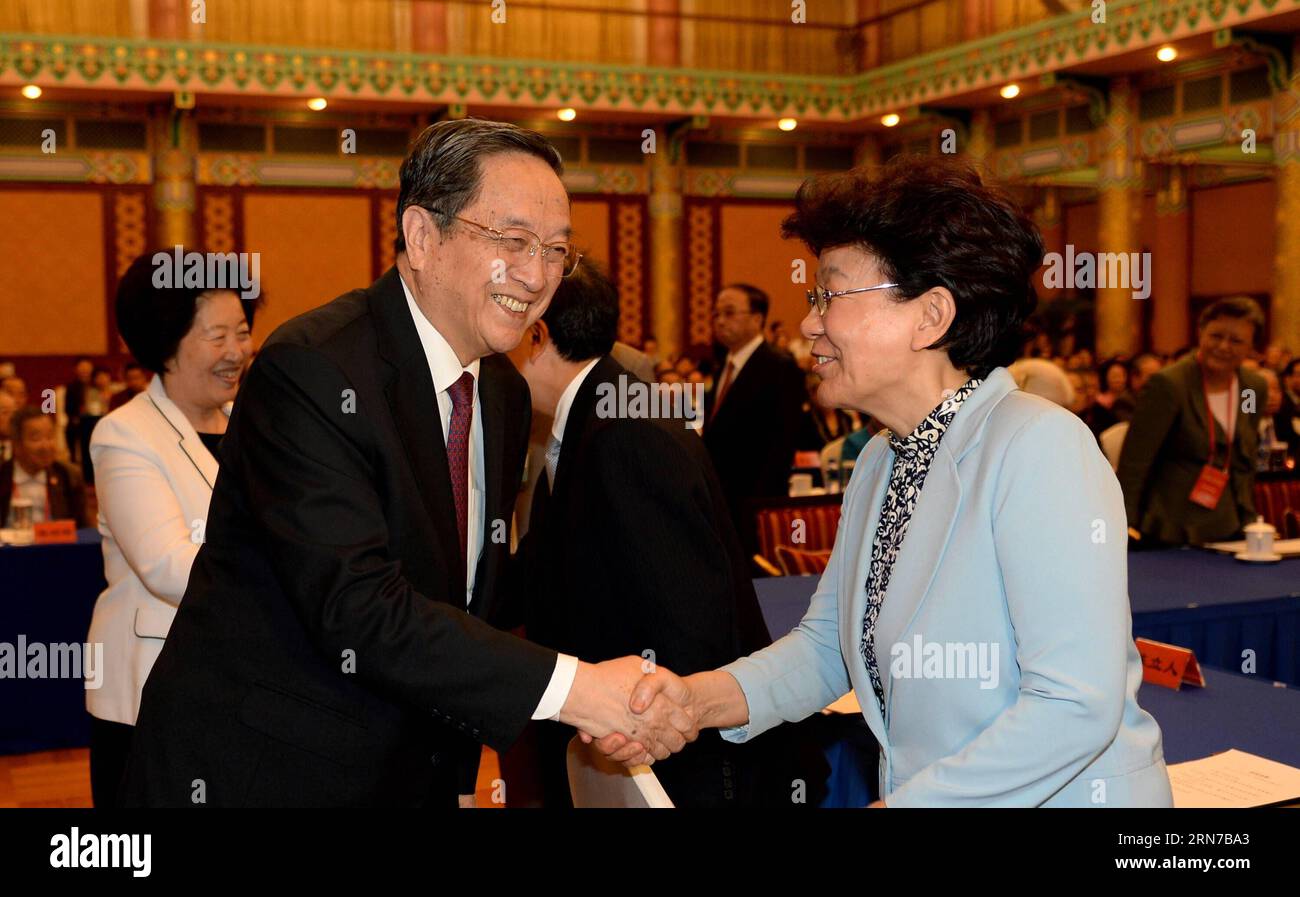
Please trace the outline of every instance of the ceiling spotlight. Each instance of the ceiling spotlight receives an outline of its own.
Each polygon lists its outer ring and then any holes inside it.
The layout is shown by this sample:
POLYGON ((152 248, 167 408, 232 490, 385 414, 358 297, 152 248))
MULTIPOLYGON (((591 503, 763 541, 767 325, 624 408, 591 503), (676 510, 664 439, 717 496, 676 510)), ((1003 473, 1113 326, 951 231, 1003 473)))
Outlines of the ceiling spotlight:
POLYGON ((1177 57, 1178 51, 1172 45, 1164 45, 1158 49, 1156 55, 1158 60, 1162 62, 1171 62, 1177 57))
POLYGON ((797 126, 797 122, 795 118, 789 117, 779 119, 778 124, 779 129, 783 131, 793 131, 797 126))
POLYGON ((571 107, 566 107, 557 111, 557 118, 562 121, 568 122, 573 121, 576 117, 576 110, 571 107))
POLYGON ((310 110, 319 112, 327 108, 327 100, 322 97, 316 97, 308 100, 307 105, 310 110))
POLYGON ((38 86, 34 84, 23 85, 21 92, 22 96, 30 100, 38 99, 42 94, 42 89, 38 86))
POLYGON ((1005 99, 1012 99, 1019 95, 1020 91, 1019 84, 1011 83, 1001 88, 1000 95, 1005 99))
POLYGON ((899 115, 895 113, 889 113, 881 117, 881 124, 890 128, 894 127, 900 123, 901 119, 899 115))

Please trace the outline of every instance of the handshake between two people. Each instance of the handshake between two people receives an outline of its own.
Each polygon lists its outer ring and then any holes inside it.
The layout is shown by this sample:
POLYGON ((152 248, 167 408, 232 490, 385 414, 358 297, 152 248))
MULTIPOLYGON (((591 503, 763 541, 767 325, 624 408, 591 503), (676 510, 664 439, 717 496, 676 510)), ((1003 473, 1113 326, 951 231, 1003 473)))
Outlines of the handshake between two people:
POLYGON ((737 726, 748 722, 748 707, 738 682, 727 672, 715 670, 682 677, 643 658, 630 656, 596 664, 580 663, 570 692, 558 720, 577 729, 584 743, 593 743, 600 752, 629 768, 667 758, 697 739, 701 728, 737 726))

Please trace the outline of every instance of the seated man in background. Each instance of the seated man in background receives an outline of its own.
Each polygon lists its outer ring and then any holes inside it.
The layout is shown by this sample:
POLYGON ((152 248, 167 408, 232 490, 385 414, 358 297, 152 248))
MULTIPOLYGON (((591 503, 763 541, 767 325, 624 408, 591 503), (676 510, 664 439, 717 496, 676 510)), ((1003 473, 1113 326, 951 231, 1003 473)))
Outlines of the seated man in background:
MULTIPOLYGON (((587 262, 560 284, 550 305, 511 356, 530 386, 534 415, 553 419, 544 468, 534 493, 529 528, 517 555, 511 602, 494 622, 507 628, 525 622, 529 639, 591 661, 634 654, 677 671, 706 670, 736 654, 770 642, 727 505, 703 444, 683 419, 641 417, 618 403, 618 397, 647 387, 610 356, 617 330, 619 309, 615 287, 587 262)), ((758 801, 758 752, 736 748, 711 735, 653 768, 677 806, 751 806, 758 801)), ((544 806, 570 806, 564 750, 575 730, 557 723, 538 723, 537 741, 544 806)))
POLYGON ((11 420, 13 458, 0 465, 0 519, 9 527, 13 498, 26 498, 32 502, 34 523, 65 519, 73 519, 78 529, 88 526, 85 509, 85 495, 81 477, 75 468, 55 459, 56 434, 53 416, 44 414, 37 408, 29 406, 14 411, 11 420))
POLYGON ((6 392, 0 391, 0 462, 8 461, 12 456, 12 436, 11 423, 12 417, 18 406, 15 400, 6 392))

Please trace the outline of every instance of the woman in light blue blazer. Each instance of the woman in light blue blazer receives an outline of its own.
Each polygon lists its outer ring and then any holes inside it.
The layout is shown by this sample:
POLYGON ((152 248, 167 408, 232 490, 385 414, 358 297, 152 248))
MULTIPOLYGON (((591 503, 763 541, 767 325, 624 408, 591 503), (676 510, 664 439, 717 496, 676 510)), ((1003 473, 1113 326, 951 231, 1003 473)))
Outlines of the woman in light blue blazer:
POLYGON ((1126 515, 1119 484, 1086 425, 1063 408, 1019 390, 1004 366, 1015 357, 1022 323, 1036 302, 1031 279, 1043 256, 1043 244, 1032 224, 972 170, 946 162, 905 156, 869 182, 859 171, 811 180, 802 187, 783 234, 804 240, 819 257, 817 281, 802 328, 817 362, 820 403, 867 413, 887 426, 861 454, 844 497, 841 524, 828 567, 800 625, 772 646, 717 670, 681 679, 662 669, 638 683, 631 705, 638 711, 661 690, 732 741, 743 742, 785 721, 800 721, 853 689, 881 749, 880 793, 886 806, 1172 806, 1159 726, 1136 702, 1143 668, 1133 640, 1126 579, 1126 515))

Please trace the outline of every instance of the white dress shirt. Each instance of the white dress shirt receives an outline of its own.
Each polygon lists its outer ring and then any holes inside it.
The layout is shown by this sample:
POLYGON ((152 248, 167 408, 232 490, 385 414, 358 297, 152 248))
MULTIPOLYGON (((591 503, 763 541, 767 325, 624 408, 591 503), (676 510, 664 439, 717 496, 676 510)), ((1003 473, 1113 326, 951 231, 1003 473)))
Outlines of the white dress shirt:
MULTIPOLYGON (((15 461, 13 469, 13 483, 12 498, 26 498, 32 503, 32 523, 46 522, 46 514, 48 506, 47 473, 43 470, 31 475, 24 469, 21 464, 15 461)), ((12 520, 12 506, 9 514, 12 520)))
POLYGON ((1239 394, 1236 376, 1234 376, 1230 389, 1220 392, 1208 392, 1208 401, 1211 412, 1225 432, 1230 441, 1235 436, 1235 416, 1232 412, 1233 398, 1239 394))
MULTIPOLYGON (((484 498, 483 435, 479 383, 480 362, 477 358, 467 366, 462 366, 454 350, 420 310, 404 280, 399 277, 432 377, 437 398, 444 444, 448 436, 452 404, 448 390, 467 371, 474 376, 474 406, 468 450, 469 488, 467 492, 467 552, 466 607, 472 601, 477 565, 482 552, 484 529, 484 498)), ((566 700, 576 675, 578 664, 577 658, 560 653, 550 681, 533 715, 532 719, 556 719, 566 700)))
POLYGON ((583 367, 563 391, 557 404, 553 420, 552 435, 562 446, 565 426, 570 409, 578 391, 588 375, 601 358, 597 357, 593 359, 583 367))

